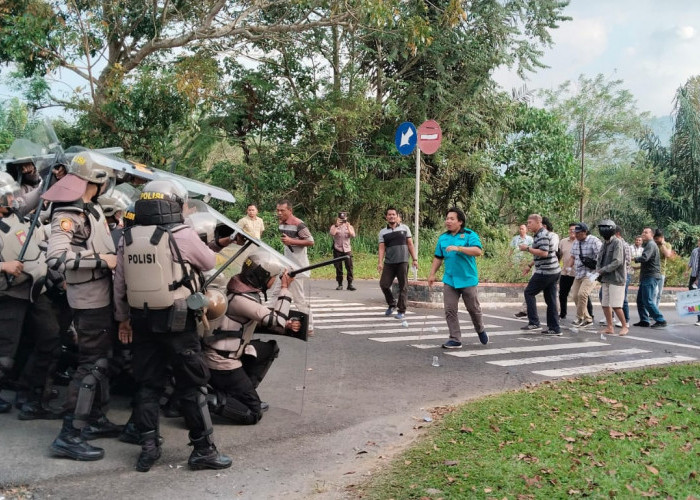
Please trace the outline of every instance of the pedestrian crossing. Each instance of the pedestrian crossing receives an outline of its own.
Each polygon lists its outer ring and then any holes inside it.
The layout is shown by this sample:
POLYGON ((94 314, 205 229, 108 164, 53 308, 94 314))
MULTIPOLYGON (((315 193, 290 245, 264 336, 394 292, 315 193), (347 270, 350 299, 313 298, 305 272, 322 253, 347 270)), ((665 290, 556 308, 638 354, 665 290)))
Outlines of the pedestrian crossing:
POLYGON ((624 337, 598 337, 594 330, 566 332, 563 337, 550 337, 542 335, 540 331, 524 332, 519 329, 526 321, 505 315, 484 313, 484 321, 498 319, 501 325, 492 321, 484 324, 490 340, 488 345, 484 346, 479 343, 472 324, 466 311, 460 309, 463 348, 456 350, 441 350, 441 345, 448 337, 448 330, 442 310, 430 311, 424 314, 408 310, 403 321, 383 314, 387 307, 369 305, 359 302, 345 303, 341 300, 311 297, 311 301, 316 331, 331 330, 360 339, 389 345, 401 343, 420 350, 435 350, 446 356, 456 359, 466 358, 481 359, 486 364, 501 367, 527 367, 533 374, 553 378, 692 361, 697 358, 684 355, 654 355, 653 351, 639 348, 625 348, 624 342, 632 339, 700 349, 700 347, 632 336, 624 337))

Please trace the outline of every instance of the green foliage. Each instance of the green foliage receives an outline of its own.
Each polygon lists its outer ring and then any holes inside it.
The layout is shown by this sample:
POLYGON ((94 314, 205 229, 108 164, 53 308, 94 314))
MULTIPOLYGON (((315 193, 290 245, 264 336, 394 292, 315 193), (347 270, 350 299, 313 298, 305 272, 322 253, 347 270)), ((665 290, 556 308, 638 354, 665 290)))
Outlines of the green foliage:
POLYGON ((578 168, 572 155, 572 140, 566 133, 565 125, 550 112, 520 104, 516 108, 516 117, 509 139, 496 150, 494 157, 496 168, 493 183, 491 202, 494 209, 491 213, 492 221, 503 221, 510 224, 524 221, 530 213, 542 213, 547 216, 555 206, 557 213, 563 215, 572 214, 578 195, 576 180, 578 168))

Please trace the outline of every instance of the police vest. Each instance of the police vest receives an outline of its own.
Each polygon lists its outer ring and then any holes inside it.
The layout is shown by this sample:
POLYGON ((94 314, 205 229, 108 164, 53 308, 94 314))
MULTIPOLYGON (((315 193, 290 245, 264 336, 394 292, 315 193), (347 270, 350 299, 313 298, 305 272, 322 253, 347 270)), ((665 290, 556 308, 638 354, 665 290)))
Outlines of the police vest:
MULTIPOLYGON (((80 206, 61 206, 60 211, 70 212, 85 215, 90 225, 90 235, 85 239, 75 236, 71 242, 71 250, 76 253, 91 249, 97 257, 98 254, 115 254, 116 250, 103 211, 97 206, 93 206, 92 209, 86 210, 80 206)), ((111 278, 112 274, 111 270, 107 268, 85 268, 71 269, 69 265, 65 270, 66 284, 80 284, 107 278, 111 278)))
POLYGON ((189 263, 183 261, 172 234, 188 227, 182 224, 169 228, 162 226, 132 226, 124 230, 124 247, 123 258, 124 276, 127 288, 127 299, 130 306, 137 309, 163 310, 171 307, 177 299, 185 299, 200 288, 200 277, 193 270, 189 263))
MULTIPOLYGON (((223 315, 222 320, 216 324, 212 324, 210 329, 205 329, 202 341, 205 348, 211 349, 224 358, 233 359, 239 359, 244 353, 246 346, 252 341, 257 324, 256 321, 240 316, 223 315)), ((253 292, 251 293, 233 293, 233 295, 243 297, 258 304, 262 303, 259 293, 253 292)))
MULTIPOLYGON (((0 256, 4 262, 17 260, 28 235, 29 225, 23 221, 15 214, 0 218, 0 235, 3 243, 0 256)), ((16 277, 10 286, 17 286, 28 281, 30 282, 30 288, 34 288, 35 284, 40 288, 45 280, 47 269, 45 256, 39 247, 37 230, 34 230, 23 259, 24 269, 20 276, 16 277)))

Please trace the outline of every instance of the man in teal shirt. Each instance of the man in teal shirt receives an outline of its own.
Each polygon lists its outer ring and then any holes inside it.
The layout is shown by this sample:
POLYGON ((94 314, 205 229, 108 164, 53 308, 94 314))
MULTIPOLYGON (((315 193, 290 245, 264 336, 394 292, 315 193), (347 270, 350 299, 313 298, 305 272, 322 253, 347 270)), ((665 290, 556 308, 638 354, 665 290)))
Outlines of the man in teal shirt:
POLYGON ((444 261, 445 265, 443 276, 443 297, 445 313, 450 339, 441 346, 447 349, 457 349, 462 347, 458 310, 458 304, 460 296, 466 307, 481 343, 486 345, 488 340, 483 321, 482 314, 477 292, 478 277, 475 257, 483 255, 482 246, 478 235, 474 232, 465 228, 466 220, 465 214, 461 209, 455 207, 448 209, 445 220, 445 224, 447 231, 440 236, 437 243, 428 281, 430 287, 435 281, 435 274, 444 261))

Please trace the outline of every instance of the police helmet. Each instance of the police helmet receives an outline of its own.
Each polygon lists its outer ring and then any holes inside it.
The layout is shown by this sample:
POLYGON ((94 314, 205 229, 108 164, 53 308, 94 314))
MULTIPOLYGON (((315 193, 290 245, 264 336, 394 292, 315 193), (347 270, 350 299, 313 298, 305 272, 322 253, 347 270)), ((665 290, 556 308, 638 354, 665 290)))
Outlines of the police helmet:
POLYGON ((125 209, 123 213, 122 220, 123 218, 124 227, 132 227, 135 223, 135 203, 130 203, 125 209))
POLYGON ((248 255, 242 266, 240 275, 242 280, 248 284, 264 292, 267 288, 267 284, 271 277, 279 276, 283 273, 285 269, 278 259, 268 252, 259 250, 248 255))
POLYGON ((616 226, 615 222, 609 219, 602 219, 598 224, 598 229, 600 234, 603 238, 607 240, 611 238, 611 237, 615 235, 616 226))
POLYGON ((214 215, 210 213, 196 212, 187 216, 186 222, 193 227, 203 242, 208 244, 214 240, 215 236, 215 230, 217 225, 217 221, 214 215))
MULTIPOLYGON (((68 168, 68 173, 94 184, 103 185, 107 186, 112 183, 114 178, 111 169, 101 167, 96 161, 90 151, 84 151, 74 156, 68 168)), ((100 192, 104 193, 108 190, 103 188, 100 192)))
POLYGON ((188 196, 188 192, 182 183, 174 179, 155 179, 144 185, 140 198, 142 200, 164 200, 176 202, 182 207, 187 200, 188 196))
POLYGON ((21 194, 21 189, 18 183, 11 175, 6 172, 0 172, 0 206, 5 207, 11 207, 14 200, 21 194))
POLYGON ((135 223, 139 225, 157 225, 183 222, 183 205, 187 200, 187 190, 180 182, 173 179, 157 179, 147 183, 144 187, 139 199, 135 204, 135 223))
POLYGON ((206 314, 207 320, 214 321, 223 317, 228 307, 228 300, 226 295, 222 290, 211 288, 206 291, 205 295, 207 300, 206 314))
POLYGON ((124 213, 129 205, 134 203, 132 199, 122 191, 117 189, 118 187, 114 189, 108 194, 105 194, 98 197, 98 202, 101 206, 106 217, 114 217, 119 212, 124 213))

